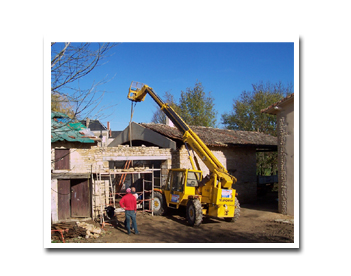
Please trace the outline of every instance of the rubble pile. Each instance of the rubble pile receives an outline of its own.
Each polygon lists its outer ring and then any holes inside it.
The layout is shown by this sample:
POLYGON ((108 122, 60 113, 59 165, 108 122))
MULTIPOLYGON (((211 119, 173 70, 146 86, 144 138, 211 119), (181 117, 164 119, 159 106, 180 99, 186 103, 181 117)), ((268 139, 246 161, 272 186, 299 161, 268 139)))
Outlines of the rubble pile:
POLYGON ((94 238, 98 238, 100 236, 101 232, 101 228, 95 227, 94 225, 83 222, 76 222, 77 226, 82 228, 86 230, 86 233, 85 238, 87 239, 92 237, 94 238))
POLYGON ((100 228, 88 223, 84 222, 78 222, 74 223, 62 223, 52 224, 51 229, 52 230, 56 230, 51 232, 51 236, 52 240, 58 240, 63 241, 67 239, 82 237, 87 239, 92 238, 97 238, 99 237, 101 233, 101 229, 100 228))

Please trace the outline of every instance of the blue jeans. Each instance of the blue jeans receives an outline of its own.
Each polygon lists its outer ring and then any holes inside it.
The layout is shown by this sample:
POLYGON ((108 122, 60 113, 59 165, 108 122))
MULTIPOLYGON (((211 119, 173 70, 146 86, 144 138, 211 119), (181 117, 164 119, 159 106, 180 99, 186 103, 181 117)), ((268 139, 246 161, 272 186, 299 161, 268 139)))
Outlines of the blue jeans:
POLYGON ((135 233, 138 233, 136 220, 136 216, 135 211, 126 210, 125 213, 126 221, 126 225, 128 234, 130 234, 130 218, 132 221, 132 228, 134 229, 135 233))

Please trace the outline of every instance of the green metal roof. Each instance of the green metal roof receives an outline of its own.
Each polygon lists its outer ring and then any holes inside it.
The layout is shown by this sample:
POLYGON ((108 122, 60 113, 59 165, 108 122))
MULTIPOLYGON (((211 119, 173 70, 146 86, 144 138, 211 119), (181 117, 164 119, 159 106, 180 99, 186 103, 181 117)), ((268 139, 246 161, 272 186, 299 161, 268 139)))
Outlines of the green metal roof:
POLYGON ((71 121, 71 120, 66 114, 58 112, 51 112, 51 142, 64 141, 72 142, 89 143, 95 143, 95 141, 89 138, 94 138, 94 134, 82 124, 79 122, 76 123, 71 121))
POLYGON ((59 112, 53 112, 52 110, 51 115, 51 119, 56 118, 69 118, 69 116, 67 114, 59 112))

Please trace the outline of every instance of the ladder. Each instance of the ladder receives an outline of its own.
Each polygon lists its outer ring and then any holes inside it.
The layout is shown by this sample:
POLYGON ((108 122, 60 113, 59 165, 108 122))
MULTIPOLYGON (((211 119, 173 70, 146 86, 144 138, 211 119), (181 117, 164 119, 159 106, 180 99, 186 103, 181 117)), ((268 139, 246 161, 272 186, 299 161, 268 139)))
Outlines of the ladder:
MULTIPOLYGON (((116 188, 116 193, 120 192, 122 187, 127 175, 127 173, 125 173, 121 175, 120 178, 119 182, 116 188)), ((124 168, 125 169, 129 169, 131 162, 131 160, 127 160, 129 161, 126 161, 124 168)))
POLYGON ((115 201, 115 186, 113 182, 111 177, 111 173, 109 173, 109 201, 110 207, 112 204, 114 208, 116 208, 115 201))
POLYGON ((94 212, 94 218, 97 218, 97 214, 100 214, 100 224, 104 224, 104 216, 105 198, 106 194, 105 187, 101 187, 101 186, 105 186, 105 182, 101 180, 101 164, 97 164, 95 168, 96 179, 93 179, 93 192, 94 204, 93 208, 94 212))

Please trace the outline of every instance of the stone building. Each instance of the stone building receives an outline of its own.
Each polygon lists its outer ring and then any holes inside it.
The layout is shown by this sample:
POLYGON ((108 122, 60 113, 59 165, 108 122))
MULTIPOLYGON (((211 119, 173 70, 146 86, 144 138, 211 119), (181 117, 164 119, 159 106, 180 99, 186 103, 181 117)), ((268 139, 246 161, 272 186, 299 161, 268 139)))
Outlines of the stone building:
MULTIPOLYGON (((111 201, 111 182, 115 183, 121 179, 120 171, 128 160, 134 161, 134 165, 128 166, 128 170, 134 170, 134 167, 138 166, 138 170, 134 172, 136 177, 132 177, 129 173, 123 180, 122 184, 129 186, 133 184, 140 190, 140 180, 150 180, 153 164, 157 167, 155 186, 159 185, 162 177, 162 173, 166 174, 171 163, 171 150, 168 148, 161 149, 157 147, 129 147, 129 145, 113 147, 103 147, 99 146, 101 139, 97 137, 81 123, 72 123, 67 116, 61 113, 52 113, 51 132, 51 222, 68 221, 73 219, 90 218, 99 218, 104 211, 104 208, 110 205, 111 201)), ((121 193, 127 187, 124 185, 121 193)))
POLYGON ((260 112, 269 114, 276 115, 277 119, 278 147, 278 201, 279 199, 278 207, 278 211, 283 214, 290 215, 294 215, 294 93, 262 110, 260 112))
POLYGON ((65 114, 57 112, 52 112, 51 115, 51 221, 55 222, 68 219, 72 217, 86 217, 91 215, 91 210, 90 201, 91 197, 90 192, 90 173, 86 170, 78 170, 75 160, 71 158, 71 154, 77 150, 89 150, 91 147, 96 146, 99 141, 92 132, 79 122, 74 122, 65 114))
MULTIPOLYGON (((204 127, 192 126, 192 129, 208 147, 223 165, 227 168, 228 172, 237 178, 237 183, 233 186, 239 194, 238 198, 241 203, 246 203, 255 201, 257 197, 256 157, 256 150, 266 150, 277 151, 277 138, 272 136, 257 132, 245 131, 237 131, 204 127)), ((171 150, 172 157, 171 164, 171 168, 191 168, 191 164, 188 155, 188 151, 184 145, 180 131, 176 128, 168 125, 160 124, 141 124, 131 123, 116 139, 109 144, 109 147, 114 147, 120 145, 145 146, 156 146, 162 148, 167 148, 171 150)), ((209 173, 208 169, 202 161, 198 158, 201 169, 205 175, 209 173)))

